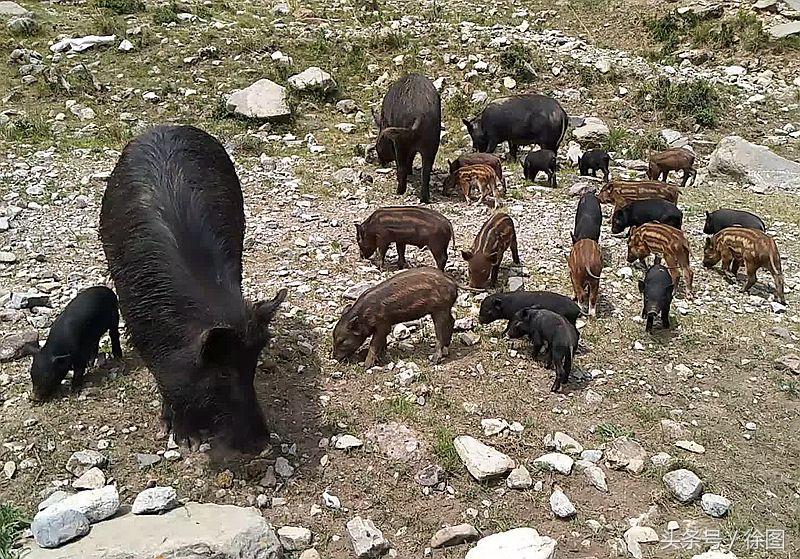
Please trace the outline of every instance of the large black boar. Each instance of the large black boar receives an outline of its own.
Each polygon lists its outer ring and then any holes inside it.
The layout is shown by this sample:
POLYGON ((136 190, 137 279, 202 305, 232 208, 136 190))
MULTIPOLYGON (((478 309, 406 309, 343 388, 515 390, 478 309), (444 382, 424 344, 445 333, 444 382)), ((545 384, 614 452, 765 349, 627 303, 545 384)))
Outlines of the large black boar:
POLYGON ((568 128, 568 116, 556 99, 536 94, 524 94, 497 99, 488 105, 480 115, 471 120, 464 119, 463 121, 472 139, 474 150, 481 152, 493 153, 500 142, 508 141, 511 159, 516 159, 518 147, 535 144, 556 154, 568 128))
POLYGON ((766 228, 762 219, 758 216, 752 213, 746 211, 729 209, 719 209, 710 213, 706 211, 706 218, 703 233, 713 235, 724 229, 729 227, 738 226, 758 230, 765 232, 766 228))
POLYGON ((419 196, 421 202, 426 203, 430 201, 429 187, 431 171, 440 145, 441 119, 441 102, 439 94, 432 82, 426 77, 416 74, 411 74, 395 81, 383 99, 380 116, 373 111, 373 116, 379 131, 376 143, 376 150, 380 164, 384 166, 395 160, 397 165, 397 194, 405 194, 408 178, 413 170, 413 163, 417 152, 422 156, 422 175, 419 196))
POLYGON ((51 326, 47 342, 41 350, 34 354, 30 371, 33 389, 32 396, 33 401, 43 401, 54 393, 69 370, 73 370, 72 391, 77 393, 82 386, 84 371, 95 362, 98 352, 100 339, 108 331, 114 357, 121 358, 122 353, 118 328, 119 316, 117 297, 112 290, 103 286, 95 286, 82 291, 69 303, 51 326))
POLYGON ((257 360, 268 339, 267 326, 287 292, 282 289, 272 301, 252 304, 244 300, 241 291, 243 238, 245 221, 241 188, 233 164, 220 143, 206 132, 190 126, 157 126, 127 144, 107 184, 100 216, 100 235, 111 274, 118 291, 120 306, 130 340, 154 375, 161 395, 164 427, 172 429, 178 440, 195 443, 206 430, 236 449, 250 449, 266 442, 266 429, 253 384, 257 360))

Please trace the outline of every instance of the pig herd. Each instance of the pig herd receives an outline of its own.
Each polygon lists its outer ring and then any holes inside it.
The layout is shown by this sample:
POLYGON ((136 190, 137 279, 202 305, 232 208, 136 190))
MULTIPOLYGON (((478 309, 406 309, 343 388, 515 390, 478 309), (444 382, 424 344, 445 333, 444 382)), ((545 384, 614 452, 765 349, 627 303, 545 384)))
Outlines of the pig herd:
MULTIPOLYGON (((107 287, 94 287, 79 293, 54 322, 45 346, 35 355, 31 368, 34 400, 50 398, 71 369, 73 373, 72 388, 79 391, 85 369, 94 362, 102 334, 110 333, 114 357, 122 357, 117 324, 121 310, 128 338, 155 378, 162 400, 162 431, 193 445, 212 435, 224 445, 241 450, 262 447, 268 439, 265 420, 255 395, 254 380, 258 359, 269 338, 269 325, 288 292, 281 288, 270 301, 248 301, 242 295, 242 257, 245 221, 242 190, 232 162, 219 140, 192 126, 158 126, 140 135, 125 147, 108 182, 100 215, 100 237, 118 297, 107 287)), ((687 298, 693 295, 689 244, 683 232, 683 214, 677 205, 680 189, 665 182, 670 171, 684 171, 682 186, 694 178, 694 155, 686 150, 671 150, 651 156, 647 181, 610 181, 608 153, 592 149, 577 162, 581 176, 601 172, 605 181, 601 189, 584 193, 578 202, 568 263, 574 298, 546 291, 493 293, 483 299, 478 317, 481 324, 506 319, 508 337, 530 339, 534 356, 545 348, 547 366, 555 370, 554 392, 568 381, 580 337, 575 323, 581 315, 596 316, 603 264, 600 246, 601 204, 612 204, 611 232, 618 234, 628 230, 628 262, 641 261, 645 276, 639 283, 647 332, 656 318, 668 329, 670 304, 681 276, 687 298), (647 268, 646 259, 653 253, 656 262, 647 268)), ((353 357, 369 337, 365 367, 379 363, 394 325, 431 315, 437 344, 431 360, 438 362, 448 355, 455 321, 452 313, 460 283, 446 271, 450 244, 456 244, 452 223, 439 212, 422 206, 381 207, 354 228, 361 258, 371 258, 376 252, 381 270, 389 247, 395 244, 400 269, 406 268, 405 250, 408 245, 429 249, 437 266, 405 269, 362 293, 343 313, 334 328, 332 356, 339 361, 353 357)), ((521 265, 515 224, 509 215, 497 210, 507 189, 501 160, 492 154, 500 143, 508 141, 509 161, 516 161, 520 146, 537 145, 522 161, 523 176, 532 181, 543 171, 549 185, 556 188, 557 154, 568 128, 568 116, 556 100, 540 95, 520 95, 494 100, 475 119, 463 121, 476 151, 451 161, 442 192, 456 186, 464 199, 496 208, 461 255, 467 266, 468 290, 495 288, 506 250, 516 266, 521 265)), ((405 193, 417 153, 423 157, 419 201, 429 203, 431 177, 440 142, 441 101, 435 86, 424 76, 411 74, 391 85, 374 120, 379 130, 375 148, 380 165, 397 163, 397 194, 405 193)), ((779 301, 784 302, 780 255, 761 218, 740 210, 721 209, 706 215, 703 265, 711 267, 722 261, 722 270, 732 281, 743 264, 748 275, 745 291, 754 285, 759 267, 772 272, 779 301)))

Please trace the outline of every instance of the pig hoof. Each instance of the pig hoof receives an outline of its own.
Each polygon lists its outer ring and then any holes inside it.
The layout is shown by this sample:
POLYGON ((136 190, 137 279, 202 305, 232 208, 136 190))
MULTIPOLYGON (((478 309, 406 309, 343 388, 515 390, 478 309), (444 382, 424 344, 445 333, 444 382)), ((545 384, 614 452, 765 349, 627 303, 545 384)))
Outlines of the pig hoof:
POLYGON ((441 354, 446 357, 447 356, 449 356, 449 347, 443 347, 441 351, 441 354))

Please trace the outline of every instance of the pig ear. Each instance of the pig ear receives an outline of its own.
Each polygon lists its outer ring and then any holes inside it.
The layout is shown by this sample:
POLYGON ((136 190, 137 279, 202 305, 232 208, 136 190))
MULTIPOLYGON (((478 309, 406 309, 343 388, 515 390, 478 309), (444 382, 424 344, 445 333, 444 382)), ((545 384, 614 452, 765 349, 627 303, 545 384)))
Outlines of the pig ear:
POLYGON ((237 332, 233 329, 229 327, 215 327, 204 330, 200 336, 198 360, 199 365, 211 365, 223 362, 227 356, 237 353, 240 349, 241 345, 241 340, 237 332))
POLYGON ((256 304, 255 308, 258 319, 262 324, 268 323, 273 317, 278 308, 286 298, 288 292, 286 288, 282 288, 272 300, 260 302, 256 304))
POLYGON ((638 283, 638 288, 640 293, 644 293, 644 290, 645 284, 643 280, 639 280, 638 283))
POLYGON ((474 126, 472 122, 466 119, 462 119, 463 124, 464 124, 467 129, 467 130, 471 132, 473 130, 474 126))
POLYGON ((347 325, 348 330, 353 333, 360 335, 362 332, 362 326, 360 322, 360 318, 357 314, 350 318, 347 325))
POLYGON ((461 253, 464 260, 468 261, 472 259, 474 255, 472 251, 468 250, 462 250, 461 253))

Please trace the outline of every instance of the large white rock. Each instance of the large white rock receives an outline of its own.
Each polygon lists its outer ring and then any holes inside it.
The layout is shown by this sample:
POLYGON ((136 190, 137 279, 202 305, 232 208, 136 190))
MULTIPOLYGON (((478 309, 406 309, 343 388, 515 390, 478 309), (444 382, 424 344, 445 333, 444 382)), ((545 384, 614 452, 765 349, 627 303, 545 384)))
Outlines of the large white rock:
POLYGON ((728 499, 720 495, 709 493, 702 494, 701 503, 701 507, 706 514, 716 518, 720 518, 726 515, 732 506, 732 502, 728 499))
POLYGON ((289 86, 298 91, 316 91, 325 93, 334 90, 337 84, 330 74, 318 67, 310 67, 300 73, 292 76, 288 80, 289 86))
POLYGON ((385 553, 389 548, 390 544, 384 537, 382 531, 378 529, 371 520, 357 516, 347 522, 346 526, 356 555, 360 559, 366 559, 379 557, 385 553))
POLYGON ((544 439, 544 444, 546 448, 560 452, 570 454, 580 454, 583 450, 583 446, 567 434, 562 432, 554 432, 556 433, 546 435, 544 439))
POLYGON ((84 514, 90 523, 94 524, 112 516, 116 513, 120 506, 119 495, 116 487, 111 485, 98 489, 79 492, 53 504, 37 514, 52 513, 70 509, 75 510, 84 514))
POLYGON ((688 503, 693 501, 701 495, 703 488, 703 484, 696 474, 686 469, 680 469, 669 472, 663 476, 663 482, 671 494, 679 501, 683 503, 688 503))
POLYGON ((29 559, 137 559, 159 557, 190 557, 194 559, 279 559, 283 556, 280 544, 272 528, 255 508, 245 508, 228 505, 190 503, 161 516, 128 514, 93 526, 91 532, 79 541, 55 550, 46 550, 34 547, 25 558, 29 559))
POLYGON ((574 138, 582 147, 591 146, 598 146, 608 139, 610 131, 607 125, 600 119, 596 117, 587 117, 584 121, 583 125, 574 129, 572 133, 574 138))
POLYGON ((138 494, 132 506, 131 512, 134 514, 157 514, 169 511, 179 505, 176 490, 168 485, 163 487, 155 487, 147 489, 138 494))
POLYGON ((491 535, 481 539, 466 555, 464 559, 554 559, 557 541, 547 536, 540 536, 536 530, 532 528, 523 527, 491 535))
POLYGON ((769 35, 774 39, 780 39, 795 35, 800 33, 800 22, 795 21, 783 24, 775 25, 768 30, 769 35))
POLYGON ((0 1, 0 16, 18 16, 23 15, 28 13, 28 11, 20 5, 15 2, 3 0, 4 1, 0 1))
POLYGON ((711 155, 708 168, 710 175, 728 175, 741 180, 758 188, 776 188, 788 190, 795 190, 800 188, 800 163, 783 158, 764 146, 751 143, 738 136, 731 136, 723 139, 711 155))
POLYGON ((90 532, 90 524, 85 515, 78 511, 70 509, 65 509, 58 511, 47 511, 37 514, 31 525, 31 529, 35 543, 44 548, 55 548, 90 532))
POLYGON ((246 88, 234 92, 227 98, 227 109, 232 113, 249 118, 254 118, 270 120, 282 120, 291 116, 291 111, 289 107, 285 88, 267 79, 261 79, 246 88))
POLYGON ((459 436, 454 439, 453 443, 456 451, 469 472, 476 480, 481 481, 502 475, 514 468, 515 464, 511 458, 504 454, 470 436, 459 436))
POLYGON ((573 504, 561 489, 556 488, 550 496, 549 501, 551 509, 558 518, 569 518, 575 515, 577 511, 573 504))
POLYGON ((564 475, 569 475, 574 464, 574 460, 568 455, 554 452, 546 454, 534 460, 534 465, 542 469, 550 471, 556 471, 564 475))

